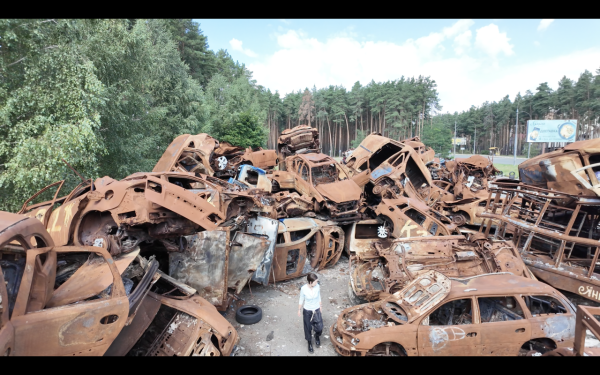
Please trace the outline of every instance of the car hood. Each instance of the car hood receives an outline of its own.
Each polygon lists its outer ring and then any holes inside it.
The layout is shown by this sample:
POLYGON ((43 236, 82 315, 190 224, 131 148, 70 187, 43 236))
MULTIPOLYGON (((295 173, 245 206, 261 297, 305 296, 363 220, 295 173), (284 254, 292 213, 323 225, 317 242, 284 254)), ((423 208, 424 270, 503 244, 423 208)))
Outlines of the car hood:
POLYGON ((352 180, 344 180, 336 182, 327 184, 321 184, 316 186, 316 190, 326 198, 333 201, 337 203, 359 200, 361 195, 362 191, 358 185, 352 180))

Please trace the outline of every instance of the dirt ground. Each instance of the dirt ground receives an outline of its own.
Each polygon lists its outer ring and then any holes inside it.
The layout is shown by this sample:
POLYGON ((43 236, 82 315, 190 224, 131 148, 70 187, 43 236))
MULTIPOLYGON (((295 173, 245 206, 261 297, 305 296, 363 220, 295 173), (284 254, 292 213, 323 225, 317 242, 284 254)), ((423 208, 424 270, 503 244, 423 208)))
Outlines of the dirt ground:
POLYGON ((317 348, 313 340, 314 354, 309 354, 307 348, 307 342, 304 338, 302 317, 297 316, 300 287, 306 283, 306 277, 265 286, 258 284, 252 283, 251 290, 247 287, 239 294, 244 300, 234 302, 224 315, 229 322, 234 326, 241 338, 235 356, 304 356, 308 355, 325 356, 337 356, 329 338, 329 328, 337 319, 339 313, 344 309, 350 306, 347 294, 349 277, 348 266, 348 258, 343 255, 335 266, 317 272, 321 286, 322 312, 324 327, 321 339, 321 347, 317 348), (252 325, 241 325, 235 319, 235 312, 237 308, 247 304, 256 305, 262 308, 263 316, 261 321, 252 325), (268 336, 272 333, 270 341, 268 336))

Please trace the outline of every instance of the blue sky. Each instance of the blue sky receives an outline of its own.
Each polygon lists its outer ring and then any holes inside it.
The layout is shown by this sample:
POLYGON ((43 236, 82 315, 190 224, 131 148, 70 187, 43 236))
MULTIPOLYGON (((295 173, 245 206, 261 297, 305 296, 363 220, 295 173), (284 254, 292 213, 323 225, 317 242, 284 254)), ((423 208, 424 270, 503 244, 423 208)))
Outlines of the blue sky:
POLYGON ((437 82, 443 111, 460 111, 487 101, 499 100, 508 93, 512 100, 517 92, 534 91, 538 84, 547 81, 554 89, 563 75, 575 80, 586 68, 593 72, 600 68, 600 47, 597 37, 600 33, 600 20, 542 20, 538 19, 500 20, 339 20, 278 20, 272 19, 260 20, 196 19, 213 50, 227 49, 234 59, 246 64, 259 84, 283 94, 312 86, 342 85, 349 89, 357 79, 364 85, 372 80, 379 81, 391 80, 406 76, 429 75, 437 82))

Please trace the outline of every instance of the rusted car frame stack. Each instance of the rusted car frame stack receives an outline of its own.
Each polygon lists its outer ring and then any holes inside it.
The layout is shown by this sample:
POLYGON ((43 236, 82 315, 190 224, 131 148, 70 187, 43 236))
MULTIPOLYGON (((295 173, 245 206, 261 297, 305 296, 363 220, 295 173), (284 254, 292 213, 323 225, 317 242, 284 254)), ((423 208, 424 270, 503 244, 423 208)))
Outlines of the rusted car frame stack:
POLYGON ((600 190, 600 146, 596 140, 575 143, 520 165, 521 180, 502 179, 490 160, 480 156, 443 162, 418 137, 399 141, 374 133, 366 137, 343 164, 320 152, 319 131, 305 125, 283 131, 276 151, 236 147, 205 134, 177 136, 150 173, 140 171, 118 181, 107 176, 83 182, 65 194, 62 180, 50 185, 27 200, 18 214, 0 213, 0 261, 6 288, 0 287, 0 347, 6 354, 39 355, 230 355, 239 339, 235 331, 216 310, 225 311, 250 281, 265 284, 292 279, 333 266, 346 251, 349 265, 348 295, 354 306, 344 311, 330 329, 332 343, 340 355, 568 355, 569 344, 578 354, 595 352, 582 350, 581 325, 598 334, 587 310, 577 310, 571 301, 600 306, 599 252, 600 190), (23 329, 19 319, 32 314, 60 317, 60 326, 43 329, 52 344, 44 348, 24 344, 35 324, 23 329), (87 329, 87 315, 98 321, 98 328, 87 329), (110 311, 95 305, 104 300, 110 311), (75 308, 77 315, 59 313, 75 308))

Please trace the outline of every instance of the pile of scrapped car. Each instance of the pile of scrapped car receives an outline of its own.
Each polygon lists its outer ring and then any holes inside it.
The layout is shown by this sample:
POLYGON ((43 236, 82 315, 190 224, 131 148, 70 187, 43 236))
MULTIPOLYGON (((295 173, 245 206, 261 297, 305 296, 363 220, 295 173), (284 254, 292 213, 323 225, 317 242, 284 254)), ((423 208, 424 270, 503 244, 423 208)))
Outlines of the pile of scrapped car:
MULTIPOLYGON (((339 355, 546 355, 595 354, 583 345, 584 326, 597 334, 600 327, 591 310, 578 310, 573 303, 600 306, 600 276, 595 272, 599 254, 600 184, 595 172, 600 170, 600 141, 575 142, 563 149, 528 160, 519 167, 522 180, 501 179, 491 161, 481 156, 442 162, 417 137, 398 142, 375 133, 366 137, 343 164, 320 152, 318 130, 304 125, 282 132, 277 151, 236 147, 205 134, 177 136, 150 172, 137 172, 119 181, 107 177, 85 180, 70 192, 61 191, 65 181, 55 182, 28 199, 18 213, 0 213, 0 346, 0 352, 9 355, 232 355, 239 340, 237 332, 221 315, 249 282, 266 284, 296 278, 335 264, 346 251, 350 265, 349 296, 354 305, 344 311, 330 328, 330 339, 339 355)), ((257 308, 245 308, 257 315, 257 308)), ((242 316, 247 325, 253 319, 242 316)))

